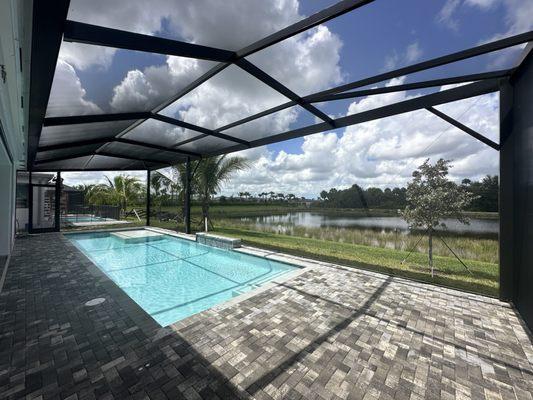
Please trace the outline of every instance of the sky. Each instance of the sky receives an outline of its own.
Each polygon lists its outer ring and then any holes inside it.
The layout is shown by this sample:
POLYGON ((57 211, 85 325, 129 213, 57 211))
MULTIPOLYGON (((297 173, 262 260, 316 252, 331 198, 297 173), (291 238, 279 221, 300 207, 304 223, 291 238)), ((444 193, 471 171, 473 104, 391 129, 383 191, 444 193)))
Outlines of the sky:
MULTIPOLYGON (((372 3, 250 56, 249 60, 301 96, 501 38, 531 30, 533 26, 533 0, 377 0, 372 3)), ((323 189, 348 187, 356 183, 362 186, 392 187, 405 185, 414 169, 427 158, 452 160, 452 179, 476 179, 498 172, 498 153, 424 110, 413 112, 237 153, 249 159, 252 167, 237 174, 223 188, 221 194, 230 195, 245 191, 255 193, 274 191, 315 198, 323 189)), ((335 3, 330 0, 154 0, 149 2, 125 0, 72 0, 68 19, 232 50, 236 50, 335 3)), ((90 114, 147 110, 170 97, 212 66, 213 62, 63 42, 60 53, 46 116, 90 114)), ((163 110, 163 114, 212 129, 285 102, 285 98, 235 66, 231 66, 163 110)), ((491 94, 436 107, 498 143, 499 138, 498 95, 491 94)), ((389 85, 512 67, 522 48, 515 48, 385 82, 389 85)), ((230 135, 253 139, 316 123, 316 116, 296 106, 225 132, 230 135)), ((429 90, 401 92, 314 105, 332 117, 336 118, 448 88, 436 88, 429 90)), ((66 184, 95 183, 103 180, 103 174, 92 172, 63 173, 66 184)), ((174 133, 169 126, 163 133, 170 139, 174 133)), ((144 178, 145 172, 127 172, 144 178)), ((184 138, 193 133, 180 130, 184 138)), ((188 149, 195 151, 193 141, 188 149)))

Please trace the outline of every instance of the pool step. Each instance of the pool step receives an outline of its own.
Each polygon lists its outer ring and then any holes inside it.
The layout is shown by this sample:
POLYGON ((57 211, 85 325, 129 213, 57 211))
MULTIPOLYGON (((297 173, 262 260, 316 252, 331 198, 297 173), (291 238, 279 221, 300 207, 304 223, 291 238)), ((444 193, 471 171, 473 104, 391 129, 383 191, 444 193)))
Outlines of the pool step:
POLYGON ((236 297, 259 287, 260 287, 260 285, 254 284, 250 285, 247 285, 243 287, 232 291, 232 297, 236 297))
POLYGON ((124 231, 112 232, 111 235, 116 237, 128 243, 140 243, 154 241, 164 239, 164 234, 157 232, 145 230, 130 230, 124 231))

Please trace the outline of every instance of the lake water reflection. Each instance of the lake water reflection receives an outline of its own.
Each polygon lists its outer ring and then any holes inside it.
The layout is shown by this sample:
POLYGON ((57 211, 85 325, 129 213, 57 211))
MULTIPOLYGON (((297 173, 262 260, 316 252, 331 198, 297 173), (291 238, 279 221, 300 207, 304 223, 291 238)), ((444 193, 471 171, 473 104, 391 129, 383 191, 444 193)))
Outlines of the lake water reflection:
MULTIPOLYGON (((297 226, 313 228, 321 228, 329 227, 363 229, 394 230, 408 231, 407 223, 400 217, 378 217, 342 216, 313 212, 292 212, 284 214, 240 218, 240 221, 254 223, 257 227, 297 226)), ((499 220, 470 218, 470 225, 464 225, 455 220, 444 220, 447 226, 449 232, 465 234, 484 234, 497 235, 499 228, 499 220)))

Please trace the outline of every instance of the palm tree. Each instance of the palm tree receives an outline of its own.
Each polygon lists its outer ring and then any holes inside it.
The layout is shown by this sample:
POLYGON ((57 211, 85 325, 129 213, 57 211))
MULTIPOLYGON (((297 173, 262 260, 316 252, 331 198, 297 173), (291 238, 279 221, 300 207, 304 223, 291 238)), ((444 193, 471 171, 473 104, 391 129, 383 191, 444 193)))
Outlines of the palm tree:
POLYGON ((89 193, 89 201, 94 204, 112 204, 120 206, 121 210, 126 211, 128 204, 138 199, 142 191, 143 186, 138 178, 124 175, 117 175, 112 180, 107 176, 105 176, 107 183, 95 185, 89 193))
POLYGON ((167 188, 170 188, 172 181, 167 177, 158 171, 155 171, 151 176, 150 181, 150 185, 154 192, 154 203, 159 209, 160 212, 163 199, 167 192, 167 188))
POLYGON ((73 187, 81 192, 82 192, 83 198, 83 202, 88 201, 89 196, 95 185, 93 184, 80 184, 73 187))
POLYGON ((246 159, 242 157, 227 157, 227 155, 209 158, 196 161, 200 163, 193 178, 201 204, 202 210, 202 216, 205 223, 205 227, 207 232, 207 226, 212 223, 209 216, 209 204, 212 198, 220 189, 222 184, 228 180, 232 174, 238 171, 246 169, 249 165, 246 159))

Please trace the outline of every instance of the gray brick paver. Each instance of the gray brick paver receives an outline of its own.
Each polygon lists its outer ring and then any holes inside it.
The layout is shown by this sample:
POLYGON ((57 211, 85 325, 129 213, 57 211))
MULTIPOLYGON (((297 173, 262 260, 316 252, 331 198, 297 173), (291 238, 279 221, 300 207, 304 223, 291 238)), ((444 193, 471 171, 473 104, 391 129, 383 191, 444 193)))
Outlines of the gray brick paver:
POLYGON ((45 234, 17 240, 0 300, 0 398, 51 398, 94 399, 98 398, 195 399, 413 399, 432 398, 533 399, 533 348, 530 337, 512 308, 496 300, 366 272, 340 268, 324 263, 284 283, 220 311, 211 309, 162 330, 130 299, 104 276, 60 234, 45 234), (89 308, 82 304, 96 296, 107 299, 101 306, 89 308))

